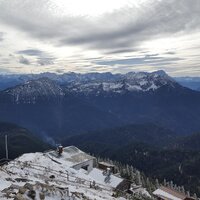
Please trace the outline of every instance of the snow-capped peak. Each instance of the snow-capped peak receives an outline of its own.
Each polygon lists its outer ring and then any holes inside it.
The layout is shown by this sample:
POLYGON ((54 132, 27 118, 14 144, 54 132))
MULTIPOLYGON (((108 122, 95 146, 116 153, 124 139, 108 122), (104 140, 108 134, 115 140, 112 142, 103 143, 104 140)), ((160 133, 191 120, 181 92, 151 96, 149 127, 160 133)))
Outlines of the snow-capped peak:
POLYGON ((4 92, 14 97, 14 101, 18 102, 17 103, 21 102, 26 103, 34 103, 40 98, 59 98, 63 96, 64 94, 61 87, 53 81, 48 78, 40 78, 40 79, 28 81, 21 85, 16 86, 12 88, 5 90, 4 92))
POLYGON ((163 70, 157 70, 159 71, 152 72, 152 74, 156 74, 160 76, 168 76, 166 72, 163 70))
POLYGON ((143 92, 154 91, 166 85, 173 88, 178 84, 162 70, 150 73, 144 72, 130 72, 126 74, 99 73, 77 74, 79 73, 68 73, 60 75, 56 74, 48 73, 37 75, 37 77, 43 77, 41 78, 32 80, 28 80, 23 84, 17 86, 7 90, 6 91, 7 94, 11 94, 14 98, 14 101, 18 103, 20 102, 27 103, 34 103, 40 98, 58 98, 63 97, 65 93, 78 94, 82 94, 86 95, 90 94, 99 95, 103 93, 105 94, 112 93, 121 94, 129 92, 143 92))
POLYGON ((162 71, 151 72, 153 73, 141 72, 130 72, 126 74, 121 74, 113 75, 116 78, 100 80, 99 79, 95 80, 91 80, 83 82, 74 82, 66 85, 67 91, 70 92, 75 93, 94 94, 98 95, 102 93, 102 92, 106 93, 111 92, 117 93, 132 92, 136 91, 143 92, 152 91, 156 90, 165 85, 169 85, 170 87, 174 87, 175 83, 176 82, 163 71, 161 70, 162 71))

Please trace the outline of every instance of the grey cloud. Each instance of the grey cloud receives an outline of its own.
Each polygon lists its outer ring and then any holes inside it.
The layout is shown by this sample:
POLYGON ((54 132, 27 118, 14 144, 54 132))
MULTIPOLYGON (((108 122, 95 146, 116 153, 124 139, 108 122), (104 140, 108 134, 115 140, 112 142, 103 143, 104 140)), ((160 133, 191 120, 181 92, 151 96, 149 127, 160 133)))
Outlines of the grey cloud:
MULTIPOLYGON (((18 54, 29 56, 33 56, 37 58, 37 64, 42 65, 40 66, 50 65, 54 64, 54 61, 56 58, 52 56, 47 52, 37 49, 24 49, 26 50, 22 50, 15 52, 18 54)), ((27 61, 23 60, 24 59, 23 55, 21 58, 23 58, 22 61, 22 63, 27 61)), ((27 58, 26 60, 28 61, 27 58)))
POLYGON ((4 40, 4 37, 5 33, 4 32, 0 32, 0 42, 4 40))
POLYGON ((53 58, 39 58, 37 61, 38 64, 42 66, 49 65, 53 65, 54 63, 53 59, 54 60, 53 58))
POLYGON ((175 55, 177 53, 174 51, 169 51, 164 54, 171 55, 175 55))
POLYGON ((200 28, 200 1, 194 0, 192 4, 186 0, 179 1, 173 0, 167 1, 151 1, 148 6, 140 8, 136 15, 132 14, 137 11, 132 8, 130 8, 125 11, 123 10, 120 12, 105 16, 103 20, 99 22, 102 23, 107 20, 111 22, 110 25, 112 31, 108 31, 110 28, 108 27, 101 27, 87 33, 81 32, 81 35, 77 37, 78 36, 69 37, 61 41, 62 43, 67 44, 83 44, 88 45, 94 48, 109 48, 111 49, 121 47, 127 47, 135 45, 139 45, 142 41, 169 35, 174 34, 181 33, 179 34, 190 32, 200 28), (119 23, 119 27, 116 28, 113 24, 115 24, 120 21, 120 17, 125 23, 119 23))
POLYGON ((62 74, 66 72, 65 71, 64 69, 56 69, 55 72, 58 73, 62 74))
POLYGON ((1 55, 0 64, 6 65, 4 64, 9 64, 10 63, 10 59, 6 57, 2 56, 1 55))
POLYGON ((10 73, 10 70, 6 68, 0 66, 0 73, 10 73))
POLYGON ((183 59, 177 57, 171 58, 164 57, 160 56, 157 55, 159 54, 153 54, 151 55, 147 55, 143 57, 135 58, 136 57, 132 58, 114 60, 110 60, 106 61, 107 60, 100 61, 96 61, 95 64, 102 65, 114 66, 115 65, 137 65, 146 64, 159 65, 163 65, 167 63, 168 65, 169 63, 171 64, 175 62, 183 59))
POLYGON ((57 17, 52 14, 52 9, 55 9, 50 7, 51 1, 47 0, 42 0, 35 2, 36 1, 13 0, 7 0, 0 3, 0 20, 7 24, 17 28, 20 30, 24 31, 29 34, 29 35, 39 39, 45 40, 45 39, 54 41, 54 38, 57 42, 61 38, 62 38, 66 35, 70 34, 74 34, 87 24, 86 20, 80 17, 72 17, 68 16, 63 18, 61 17, 57 17))
POLYGON ((44 54, 44 52, 40 50, 36 49, 28 49, 24 50, 21 50, 16 52, 17 54, 21 54, 31 56, 42 56, 40 55, 44 54))
POLYGON ((19 58, 19 63, 26 65, 30 65, 30 61, 26 58, 22 56, 19 58))
POLYGON ((48 7, 48 0, 42 0, 38 2, 17 0, 8 0, 0 3, 0 19, 6 23, 16 27, 26 32, 30 35, 37 38, 50 41, 56 45, 83 45, 86 47, 96 49, 116 49, 120 51, 119 47, 122 49, 128 49, 133 46, 135 47, 140 45, 143 41, 173 34, 182 34, 200 29, 200 0, 193 0, 192 3, 187 0, 180 0, 182 1, 172 0, 150 1, 139 8, 135 8, 134 6, 116 11, 110 14, 106 14, 102 17, 97 19, 90 19, 82 17, 73 17, 69 16, 61 17, 56 17, 51 14, 48 7))
POLYGON ((141 50, 138 48, 124 48, 126 49, 120 48, 122 49, 117 49, 113 51, 108 51, 104 53, 109 55, 110 54, 115 54, 128 53, 135 52, 141 50))
MULTIPOLYGON (((157 63, 151 63, 151 65, 160 67, 163 66, 170 66, 172 64, 176 64, 176 62, 159 62, 157 63)), ((170 67, 166 68, 169 69, 169 68, 170 67)))

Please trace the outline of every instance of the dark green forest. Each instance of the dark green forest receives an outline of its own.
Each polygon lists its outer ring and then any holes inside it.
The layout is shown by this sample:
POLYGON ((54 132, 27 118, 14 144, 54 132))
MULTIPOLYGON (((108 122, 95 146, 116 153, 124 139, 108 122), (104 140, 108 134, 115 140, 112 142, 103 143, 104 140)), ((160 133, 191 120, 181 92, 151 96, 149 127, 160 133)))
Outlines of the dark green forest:
POLYGON ((73 136, 64 140, 64 145, 75 145, 85 151, 92 153, 97 156, 107 157, 121 162, 125 164, 132 165, 143 172, 148 176, 154 178, 158 178, 161 182, 165 179, 169 181, 172 180, 178 185, 184 185, 187 190, 200 194, 200 172, 199 168, 200 164, 200 134, 197 133, 189 136, 183 136, 177 135, 167 129, 151 124, 142 124, 138 125, 133 125, 101 131, 92 132, 82 135, 73 136))
POLYGON ((1 121, 0 126, 0 159, 2 159, 6 157, 5 152, 5 135, 7 135, 8 141, 8 147, 9 155, 9 159, 12 159, 17 157, 24 153, 34 152, 48 150, 50 147, 51 146, 45 143, 35 136, 30 132, 26 129, 18 126, 14 124, 8 123, 2 123, 1 121))

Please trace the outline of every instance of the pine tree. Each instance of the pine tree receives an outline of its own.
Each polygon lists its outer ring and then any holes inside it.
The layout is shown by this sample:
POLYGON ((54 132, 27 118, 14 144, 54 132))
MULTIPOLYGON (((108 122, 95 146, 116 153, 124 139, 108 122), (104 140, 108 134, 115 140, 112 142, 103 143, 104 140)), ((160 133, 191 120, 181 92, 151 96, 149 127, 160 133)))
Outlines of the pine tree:
POLYGON ((185 193, 185 191, 184 186, 181 186, 181 191, 184 195, 185 193))
POLYGON ((142 185, 140 172, 138 170, 136 173, 136 184, 138 185, 142 185))
POLYGON ((194 199, 197 200, 198 200, 196 193, 194 193, 194 199))
POLYGON ((157 178, 156 181, 156 187, 159 188, 159 182, 157 178))
POLYGON ((170 181, 170 188, 173 189, 174 187, 173 181, 170 181))
POLYGON ((163 182, 164 186, 167 186, 167 182, 165 178, 163 182))

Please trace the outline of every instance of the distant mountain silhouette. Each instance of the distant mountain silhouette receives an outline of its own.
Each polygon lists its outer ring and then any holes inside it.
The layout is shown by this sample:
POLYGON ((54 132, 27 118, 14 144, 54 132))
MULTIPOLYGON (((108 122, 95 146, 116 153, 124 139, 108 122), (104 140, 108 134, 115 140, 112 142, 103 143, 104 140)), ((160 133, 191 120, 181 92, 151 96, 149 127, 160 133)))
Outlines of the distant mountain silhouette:
POLYGON ((145 123, 154 123, 180 134, 185 134, 200 130, 200 92, 191 90, 180 85, 170 77, 163 71, 159 71, 151 73, 142 72, 136 73, 131 72, 124 75, 120 74, 115 75, 108 73, 99 74, 99 73, 82 75, 73 73, 64 75, 59 79, 51 74, 47 75, 54 78, 56 81, 46 77, 40 77, 39 79, 29 80, 24 83, 5 90, 0 92, 0 120, 15 123, 27 128, 36 133, 45 136, 47 135, 57 137, 64 135, 78 134, 93 130, 98 130, 117 127, 128 124, 145 123), (61 78, 62 83, 58 82, 61 78))

